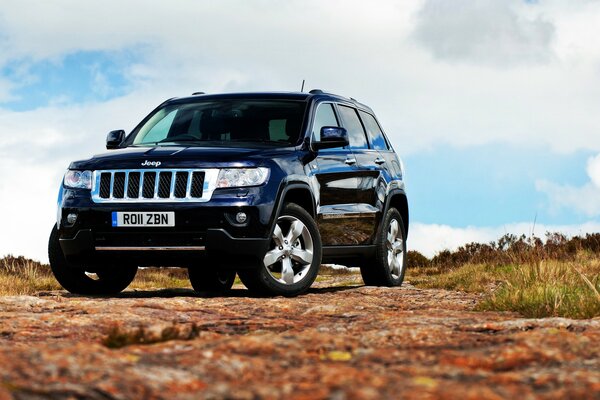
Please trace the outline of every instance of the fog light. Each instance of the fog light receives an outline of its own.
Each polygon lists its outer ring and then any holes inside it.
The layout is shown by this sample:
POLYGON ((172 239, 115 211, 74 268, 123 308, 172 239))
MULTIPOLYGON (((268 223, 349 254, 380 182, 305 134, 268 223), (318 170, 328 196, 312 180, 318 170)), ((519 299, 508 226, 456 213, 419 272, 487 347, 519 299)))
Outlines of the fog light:
POLYGON ((245 223, 247 221, 247 217, 246 213, 242 212, 238 212, 236 215, 236 221, 241 224, 245 223))
POLYGON ((71 213, 67 215, 67 222, 72 225, 73 224, 76 222, 77 218, 77 214, 73 213, 71 213))

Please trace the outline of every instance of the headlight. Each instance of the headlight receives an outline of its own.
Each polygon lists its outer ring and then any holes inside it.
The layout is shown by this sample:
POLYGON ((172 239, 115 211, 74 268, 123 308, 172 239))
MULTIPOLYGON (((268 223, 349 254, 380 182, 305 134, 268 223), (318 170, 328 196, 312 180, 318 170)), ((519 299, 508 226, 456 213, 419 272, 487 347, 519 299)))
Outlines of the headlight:
POLYGON ((256 186, 265 183, 269 175, 269 168, 260 167, 258 168, 239 168, 221 169, 219 175, 217 187, 222 188, 233 187, 256 186))
POLYGON ((84 171, 68 170, 64 177, 64 185, 69 188, 91 189, 91 175, 92 175, 91 171, 84 171))

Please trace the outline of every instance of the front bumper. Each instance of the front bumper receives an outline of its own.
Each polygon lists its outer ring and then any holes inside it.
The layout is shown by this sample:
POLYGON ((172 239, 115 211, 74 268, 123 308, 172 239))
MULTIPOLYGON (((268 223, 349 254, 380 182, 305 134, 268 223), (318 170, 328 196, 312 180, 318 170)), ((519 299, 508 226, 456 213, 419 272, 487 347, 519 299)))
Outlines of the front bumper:
POLYGON ((275 200, 262 194, 258 187, 241 190, 229 190, 216 194, 209 203, 174 203, 98 204, 91 201, 88 192, 82 191, 64 190, 62 204, 59 210, 59 241, 66 259, 74 265, 104 265, 117 262, 134 263, 139 266, 190 266, 207 259, 213 264, 239 267, 256 265, 256 261, 261 260, 268 248, 275 200), (113 227, 111 215, 115 211, 175 211, 175 227, 130 228, 113 227), (235 214, 242 211, 249 217, 243 225, 235 222, 235 214), (69 214, 77 214, 76 221, 70 225, 66 219, 69 214))
POLYGON ((264 238, 235 238, 223 229, 208 229, 204 235, 203 245, 160 244, 164 236, 160 234, 152 235, 155 243, 134 246, 120 245, 107 246, 97 240, 95 233, 90 229, 82 229, 77 232, 73 238, 60 238, 59 242, 65 256, 72 263, 82 265, 98 265, 117 260, 121 262, 134 263, 139 266, 182 266, 186 267, 201 261, 209 260, 216 261, 218 265, 240 268, 253 266, 262 258, 268 249, 270 239, 264 238))

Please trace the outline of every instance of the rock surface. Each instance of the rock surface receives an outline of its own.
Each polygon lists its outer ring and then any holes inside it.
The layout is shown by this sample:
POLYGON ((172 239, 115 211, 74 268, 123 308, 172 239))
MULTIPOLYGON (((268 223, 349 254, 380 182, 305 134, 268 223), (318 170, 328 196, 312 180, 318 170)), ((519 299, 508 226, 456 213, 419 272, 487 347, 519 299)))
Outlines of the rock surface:
POLYGON ((558 318, 537 320, 523 319, 514 314, 471 311, 478 299, 475 295, 439 290, 421 290, 406 284, 400 288, 379 288, 359 286, 333 287, 322 281, 308 294, 295 298, 253 298, 240 286, 227 297, 202 296, 186 289, 127 292, 116 298, 94 298, 74 296, 60 291, 31 296, 0 297, 0 399, 127 399, 263 398, 310 399, 453 398, 471 399, 600 398, 600 319, 579 321, 558 318))

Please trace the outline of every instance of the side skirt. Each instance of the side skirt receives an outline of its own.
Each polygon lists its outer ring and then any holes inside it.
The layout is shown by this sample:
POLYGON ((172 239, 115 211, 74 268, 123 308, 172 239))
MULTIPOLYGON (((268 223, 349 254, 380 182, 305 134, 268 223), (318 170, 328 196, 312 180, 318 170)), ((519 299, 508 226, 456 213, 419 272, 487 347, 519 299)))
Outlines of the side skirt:
POLYGON ((323 263, 335 263, 352 267, 357 267, 374 257, 376 246, 374 245, 362 245, 358 246, 323 246, 323 263))

